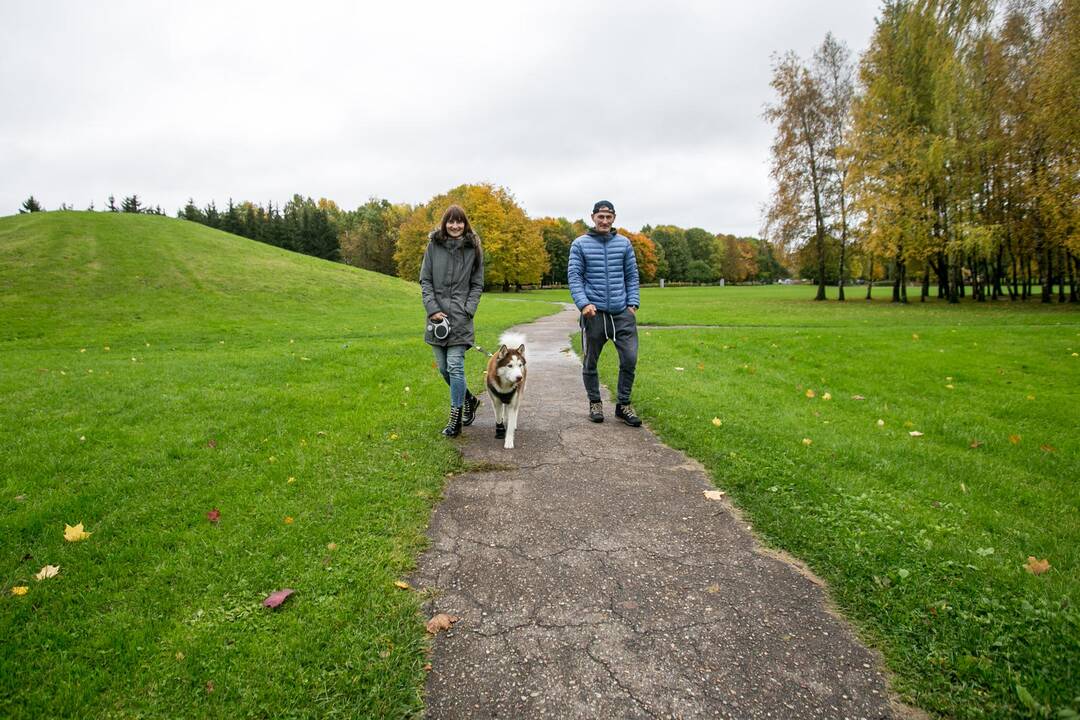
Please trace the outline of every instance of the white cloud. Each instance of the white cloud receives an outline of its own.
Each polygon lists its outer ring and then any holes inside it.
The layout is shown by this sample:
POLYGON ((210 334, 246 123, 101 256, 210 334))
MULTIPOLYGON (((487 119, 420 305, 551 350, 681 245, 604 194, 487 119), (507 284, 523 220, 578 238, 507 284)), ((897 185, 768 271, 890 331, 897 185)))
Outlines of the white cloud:
POLYGON ((754 235, 768 190, 766 163, 771 130, 760 115, 769 94, 770 54, 794 49, 806 57, 830 29, 858 52, 869 39, 876 7, 871 1, 816 4, 764 0, 751 8, 711 2, 483 2, 293 3, 30 3, 0 9, 0 192, 0 213, 12 213, 31 192, 50 208, 66 202, 78 207, 133 193, 171 213, 191 195, 201 204, 228 198, 283 201, 295 192, 332 198, 351 208, 373 195, 416 204, 463 182, 487 181, 508 187, 532 215, 582 216, 601 195, 616 202, 623 226, 669 223, 754 235))

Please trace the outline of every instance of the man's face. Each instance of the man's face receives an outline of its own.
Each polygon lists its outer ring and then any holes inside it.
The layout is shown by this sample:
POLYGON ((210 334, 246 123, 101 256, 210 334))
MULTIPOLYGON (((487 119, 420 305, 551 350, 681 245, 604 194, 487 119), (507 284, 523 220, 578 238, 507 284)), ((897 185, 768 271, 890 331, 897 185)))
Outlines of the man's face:
POLYGON ((615 215, 612 211, 605 209, 601 209, 594 213, 592 217, 596 230, 602 233, 605 233, 610 231, 615 219, 615 215))

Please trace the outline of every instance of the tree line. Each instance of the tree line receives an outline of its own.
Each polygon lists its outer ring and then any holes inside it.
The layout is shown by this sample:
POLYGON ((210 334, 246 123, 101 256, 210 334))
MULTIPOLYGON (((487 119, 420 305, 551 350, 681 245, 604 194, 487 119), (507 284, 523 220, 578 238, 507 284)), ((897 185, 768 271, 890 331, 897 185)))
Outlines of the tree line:
MULTIPOLYGON (((353 211, 342 210, 334 201, 296 195, 283 205, 228 201, 221 209, 213 201, 200 208, 192 198, 176 213, 177 217, 286 249, 416 281, 429 234, 451 203, 464 207, 483 244, 486 286, 514 290, 523 286, 565 284, 570 243, 590 228, 583 219, 529 218, 509 190, 489 184, 463 184, 420 205, 399 204, 373 197, 353 211)), ((768 244, 755 238, 713 233, 701 228, 684 229, 673 225, 644 226, 639 232, 619 229, 633 244, 642 282, 651 283, 663 279, 673 282, 708 283, 724 280, 731 283, 772 281, 789 275, 787 269, 768 244)), ((106 205, 106 211, 163 214, 159 208, 147 209, 134 194, 117 206, 111 195, 106 205)), ((41 212, 42 206, 31 195, 19 212, 41 212)))
POLYGON ((1038 288, 1043 302, 1051 302, 1056 284, 1058 300, 1076 302, 1080 252, 1080 2, 1014 0, 999 11, 991 0, 886 0, 868 48, 855 64, 847 48, 830 34, 807 62, 790 52, 774 58, 771 84, 776 94, 764 115, 776 128, 771 153, 772 196, 764 214, 763 235, 774 245, 792 253, 818 282, 818 299, 824 299, 827 280, 839 283, 841 301, 846 280, 889 276, 893 281, 893 301, 906 302, 908 281, 920 282, 923 302, 936 284, 938 296, 956 302, 969 293, 975 299, 1028 299, 1038 288))

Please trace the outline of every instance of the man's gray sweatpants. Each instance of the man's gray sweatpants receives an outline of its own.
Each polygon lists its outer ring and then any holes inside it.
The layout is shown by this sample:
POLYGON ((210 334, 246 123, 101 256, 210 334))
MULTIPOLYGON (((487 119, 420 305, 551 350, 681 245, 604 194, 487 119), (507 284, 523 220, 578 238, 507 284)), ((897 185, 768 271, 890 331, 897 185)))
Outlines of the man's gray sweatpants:
POLYGON ((623 405, 630 402, 635 373, 638 349, 636 317, 629 309, 624 309, 621 313, 611 314, 600 310, 591 318, 579 317, 579 323, 582 329, 583 357, 583 381, 590 402, 601 402, 599 378, 597 371, 597 362, 605 343, 609 340, 613 341, 619 356, 619 370, 617 392, 617 402, 623 405))

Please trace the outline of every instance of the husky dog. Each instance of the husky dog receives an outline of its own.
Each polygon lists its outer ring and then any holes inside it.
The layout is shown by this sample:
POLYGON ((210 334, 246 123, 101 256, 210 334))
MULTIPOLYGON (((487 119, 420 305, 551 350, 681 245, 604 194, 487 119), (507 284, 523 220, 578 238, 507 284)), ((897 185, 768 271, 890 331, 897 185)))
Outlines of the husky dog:
POLYGON ((486 372, 486 387, 492 401, 496 423, 495 430, 497 439, 504 439, 504 449, 513 449, 518 412, 526 378, 525 337, 517 333, 504 333, 500 338, 501 347, 489 359, 486 372))

